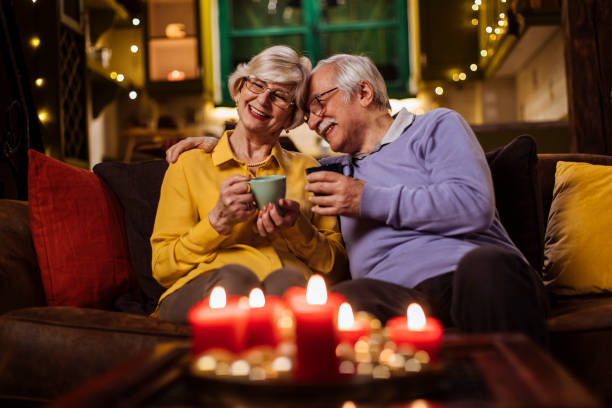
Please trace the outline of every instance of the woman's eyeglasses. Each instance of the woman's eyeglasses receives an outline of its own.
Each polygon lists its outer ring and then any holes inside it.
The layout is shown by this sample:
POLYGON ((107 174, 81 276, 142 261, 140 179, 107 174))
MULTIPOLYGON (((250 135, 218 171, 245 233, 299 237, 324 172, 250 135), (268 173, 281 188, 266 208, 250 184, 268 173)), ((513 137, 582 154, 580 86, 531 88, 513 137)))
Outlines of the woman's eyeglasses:
POLYGON ((274 89, 269 86, 265 81, 261 80, 254 76, 250 76, 246 78, 245 85, 248 90, 254 94, 263 94, 268 88, 270 91, 270 99, 273 104, 282 109, 286 109, 293 105, 292 96, 290 93, 280 89, 274 89))

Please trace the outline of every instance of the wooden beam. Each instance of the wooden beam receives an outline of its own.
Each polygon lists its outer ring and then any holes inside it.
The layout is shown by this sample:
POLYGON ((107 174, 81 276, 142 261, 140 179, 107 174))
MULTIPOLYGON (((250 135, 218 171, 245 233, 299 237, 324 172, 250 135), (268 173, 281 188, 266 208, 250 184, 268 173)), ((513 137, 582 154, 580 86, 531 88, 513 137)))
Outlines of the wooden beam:
POLYGON ((562 0, 562 24, 564 33, 569 122, 570 148, 573 152, 612 154, 612 2, 608 0, 562 0))

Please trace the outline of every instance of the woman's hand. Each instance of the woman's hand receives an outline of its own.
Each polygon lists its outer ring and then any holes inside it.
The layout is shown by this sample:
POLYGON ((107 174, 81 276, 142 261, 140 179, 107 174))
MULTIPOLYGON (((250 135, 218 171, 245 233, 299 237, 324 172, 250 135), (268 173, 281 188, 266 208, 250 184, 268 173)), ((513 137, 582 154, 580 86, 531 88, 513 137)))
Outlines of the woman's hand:
POLYGON ((283 212, 282 216, 277 210, 276 206, 272 203, 269 204, 259 212, 256 223, 254 227, 255 232, 264 237, 279 230, 293 226, 298 218, 300 211, 300 204, 296 201, 285 199, 281 199, 278 203, 283 212))
POLYGON ((233 175, 222 182, 218 200, 214 208, 209 212, 208 217, 211 225, 220 235, 228 235, 234 225, 247 219, 254 214, 255 208, 253 205, 253 196, 249 191, 249 185, 245 182, 251 180, 250 176, 233 175))

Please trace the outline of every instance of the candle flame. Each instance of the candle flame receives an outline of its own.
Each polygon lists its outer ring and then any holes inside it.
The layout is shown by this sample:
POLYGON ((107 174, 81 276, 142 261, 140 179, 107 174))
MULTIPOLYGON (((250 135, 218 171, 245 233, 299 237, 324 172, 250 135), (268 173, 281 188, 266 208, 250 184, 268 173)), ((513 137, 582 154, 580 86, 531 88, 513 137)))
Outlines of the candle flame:
POLYGON ((212 289, 209 299, 209 304, 210 308, 224 308, 226 304, 226 293, 223 287, 217 286, 212 289))
POLYGON ((343 330, 351 329, 354 324, 354 317, 352 309, 349 303, 345 302, 340 305, 338 313, 338 329, 343 330))
POLYGON ((422 308, 419 304, 415 303, 411 303, 407 309, 407 324, 409 329, 414 330, 420 331, 424 329, 426 324, 426 318, 424 312, 422 308))
POLYGON ((249 296, 249 306, 252 308, 262 308, 265 304, 265 297, 263 291, 259 288, 253 288, 250 293, 249 296))
POLYGON ((306 291, 306 300, 308 304, 315 305, 321 305, 326 303, 327 299, 327 294, 325 282, 323 278, 319 275, 313 275, 309 280, 306 291))

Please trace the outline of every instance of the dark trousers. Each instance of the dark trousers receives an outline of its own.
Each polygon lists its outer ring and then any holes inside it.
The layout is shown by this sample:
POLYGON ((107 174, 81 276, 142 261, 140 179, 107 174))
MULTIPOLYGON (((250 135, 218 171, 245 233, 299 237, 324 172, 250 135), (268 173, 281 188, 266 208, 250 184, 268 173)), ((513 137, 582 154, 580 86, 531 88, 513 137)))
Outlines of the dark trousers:
POLYGON ((413 302, 419 302, 429 315, 437 317, 445 327, 456 327, 465 332, 490 332, 515 331, 524 333, 541 345, 547 345, 548 340, 545 321, 548 310, 548 301, 541 279, 534 269, 513 252, 494 246, 484 246, 471 251, 462 258, 456 271, 425 280, 413 288, 406 288, 396 284, 373 279, 365 278, 342 282, 335 286, 330 290, 343 294, 355 309, 367 311, 380 319, 383 323, 393 316, 404 316, 408 305, 413 302))
POLYGON ((182 323, 187 322, 187 314, 192 307, 207 296, 215 286, 223 286, 227 295, 248 296, 251 290, 257 287, 261 288, 266 295, 282 296, 287 288, 294 286, 306 287, 306 280, 302 272, 291 268, 284 268, 273 271, 261 283, 253 271, 241 265, 235 264, 230 264, 216 270, 206 273, 190 281, 185 285, 163 299, 159 308, 159 316, 160 320, 182 323))

